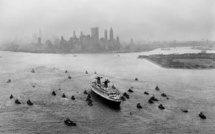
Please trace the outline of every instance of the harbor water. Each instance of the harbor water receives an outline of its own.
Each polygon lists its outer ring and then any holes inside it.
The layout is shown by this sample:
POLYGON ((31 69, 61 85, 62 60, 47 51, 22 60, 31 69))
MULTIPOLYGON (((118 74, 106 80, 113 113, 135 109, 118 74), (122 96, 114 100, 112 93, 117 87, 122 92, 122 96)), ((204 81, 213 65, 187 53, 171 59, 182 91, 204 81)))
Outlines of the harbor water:
POLYGON ((215 69, 198 70, 176 69, 163 68, 144 59, 137 59, 138 55, 181 53, 198 53, 198 50, 187 48, 172 48, 168 50, 157 49, 149 52, 135 53, 103 54, 39 54, 16 52, 6 52, 0 51, 0 134, 32 134, 36 133, 45 134, 51 133, 52 134, 76 133, 85 134, 106 134, 110 133, 115 134, 166 134, 170 133, 185 134, 211 134, 215 133, 215 69), (105 104, 97 96, 92 96, 93 106, 88 106, 86 100, 87 95, 83 94, 84 90, 90 92, 90 83, 95 72, 110 80, 112 85, 114 84, 122 93, 126 91, 130 97, 121 103, 120 109, 114 109, 105 104), (63 121, 68 118, 77 123, 77 127, 66 126, 63 121), (148 104, 148 99, 154 95, 159 101, 152 104, 148 104), (200 119, 198 115, 201 111, 207 116, 206 120, 200 119), (35 105, 29 107, 26 102, 29 98, 35 105), (21 101, 20 106, 13 102, 17 97, 21 101), (157 108, 161 103, 165 107, 164 111, 157 108), (162 97, 160 93, 166 93, 169 99, 162 97), (137 109, 137 103, 142 105, 143 109, 137 109), (181 112, 181 109, 187 109, 188 113, 181 112), (157 85, 161 90, 159 91, 154 90, 157 85), (127 92, 131 87, 134 92, 130 93, 127 92), (51 95, 52 91, 56 91, 56 96, 51 95), (71 95, 75 95, 75 100, 71 100, 71 95), (61 97, 64 92, 67 98, 61 97), (36 73, 30 73, 33 68, 36 73), (12 79, 10 83, 7 83, 8 79, 12 79), (9 98, 12 93, 14 98, 9 98), (69 73, 64 73, 66 69, 69 73), (143 93, 147 91, 149 95, 143 93), (84 73, 88 70, 88 74, 84 73), (67 78, 71 75, 71 79, 67 78), (138 77, 138 81, 134 80, 138 77))

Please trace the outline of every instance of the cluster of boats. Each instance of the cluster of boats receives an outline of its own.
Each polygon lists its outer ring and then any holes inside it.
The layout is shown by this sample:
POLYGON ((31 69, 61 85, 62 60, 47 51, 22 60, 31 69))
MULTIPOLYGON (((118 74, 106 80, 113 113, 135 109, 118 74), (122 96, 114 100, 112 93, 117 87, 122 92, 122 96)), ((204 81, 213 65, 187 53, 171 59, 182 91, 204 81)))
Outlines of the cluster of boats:
MULTIPOLYGON (((110 86, 107 84, 111 82, 107 79, 102 82, 101 81, 102 77, 98 76, 96 76, 94 81, 90 84, 91 88, 92 91, 99 96, 109 102, 110 105, 119 106, 122 100, 123 96, 126 96, 126 94, 125 92, 122 96, 121 94, 117 88, 114 85, 110 86)), ((148 102, 153 105, 154 101, 158 101, 153 95, 149 100, 148 102)), ((200 118, 202 119, 206 119, 206 116, 205 116, 202 111, 199 115, 200 118)), ((164 110, 165 108, 161 103, 158 107, 159 109, 164 110)), ((165 93, 162 93, 161 95, 162 97, 166 97, 167 101, 169 99, 165 93)), ((137 106, 138 109, 141 109, 142 107, 140 103, 138 103, 137 106)), ((159 87, 158 86, 154 89, 157 91, 160 91, 159 87)), ((187 111, 189 110, 181 110, 185 113, 189 112, 187 111)), ((144 94, 149 95, 149 93, 148 92, 144 92, 144 94)), ((134 91, 130 89, 127 91, 132 92, 134 91)), ((129 99, 129 96, 128 97, 129 99)))

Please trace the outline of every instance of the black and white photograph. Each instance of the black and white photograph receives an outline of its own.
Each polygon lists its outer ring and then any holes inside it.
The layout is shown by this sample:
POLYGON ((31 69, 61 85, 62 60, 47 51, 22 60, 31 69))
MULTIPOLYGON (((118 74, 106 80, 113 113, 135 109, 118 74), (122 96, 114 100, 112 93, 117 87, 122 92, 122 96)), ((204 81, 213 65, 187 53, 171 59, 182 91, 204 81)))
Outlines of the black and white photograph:
POLYGON ((215 134, 215 0, 210 0, 0 0, 0 134, 215 134))

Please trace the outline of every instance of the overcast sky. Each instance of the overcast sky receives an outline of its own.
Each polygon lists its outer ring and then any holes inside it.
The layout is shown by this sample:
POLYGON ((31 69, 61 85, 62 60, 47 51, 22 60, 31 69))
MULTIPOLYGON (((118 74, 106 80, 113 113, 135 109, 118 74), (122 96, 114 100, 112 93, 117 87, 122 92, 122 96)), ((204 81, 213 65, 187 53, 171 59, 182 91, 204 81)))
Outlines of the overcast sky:
POLYGON ((145 40, 149 41, 164 40, 188 40, 215 39, 215 29, 214 25, 215 19, 215 1, 211 0, 0 0, 0 40, 27 35, 31 37, 33 33, 37 33, 41 27, 43 36, 51 37, 54 35, 59 36, 63 35, 67 40, 72 34, 75 29, 78 36, 82 30, 86 34, 90 34, 90 28, 96 26, 100 28, 100 37, 104 37, 104 28, 109 30, 112 26, 114 30, 114 36, 119 35, 121 41, 129 41, 131 37, 136 41, 141 41, 145 40))

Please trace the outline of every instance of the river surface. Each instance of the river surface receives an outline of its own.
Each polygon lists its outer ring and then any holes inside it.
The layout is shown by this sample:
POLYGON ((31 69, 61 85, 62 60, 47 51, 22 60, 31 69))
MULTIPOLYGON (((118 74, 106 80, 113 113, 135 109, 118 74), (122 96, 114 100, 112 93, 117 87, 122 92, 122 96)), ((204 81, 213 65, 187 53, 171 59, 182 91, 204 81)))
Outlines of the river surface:
POLYGON ((12 134, 16 133, 20 134, 49 133, 53 134, 58 133, 106 134, 110 133, 115 134, 166 134, 171 133, 184 134, 182 133, 194 134, 198 133, 203 134, 215 134, 215 69, 199 70, 173 69, 163 68, 144 59, 137 59, 138 55, 143 54, 147 55, 154 54, 187 53, 197 53, 201 51, 188 48, 171 48, 171 50, 163 50, 157 49, 149 52, 135 53, 105 54, 38 54, 15 52, 6 52, 0 51, 0 133, 12 134), (93 102, 93 106, 87 106, 86 97, 83 93, 84 89, 90 92, 89 82, 90 83, 95 72, 107 78, 122 92, 126 92, 129 88, 133 87, 134 93, 129 93, 130 98, 122 102, 120 109, 114 109, 105 104, 96 96, 92 96, 93 102), (68 127, 62 122, 68 117, 77 123, 77 127, 68 127), (153 95, 160 100, 153 104, 149 104, 148 99, 153 95), (207 119, 205 120, 200 119, 198 115, 201 111, 206 115, 207 119), (25 103, 30 98, 35 105, 29 106, 25 103), (14 102, 15 98, 19 99, 22 104, 17 106, 14 102), (143 109, 136 109, 136 103, 141 103, 143 109), (165 109, 161 111, 158 107, 159 104, 163 104, 165 109), (166 93, 169 99, 168 100, 159 94, 166 93), (56 90, 57 96, 52 96, 51 92, 56 90), (189 113, 183 113, 180 109, 187 109, 189 113), (10 100, 9 98, 12 93, 16 97, 10 100), (155 86, 159 86, 160 91, 155 91, 155 86), (76 96, 75 100, 70 99, 71 95, 76 96), (64 92, 68 98, 61 97, 64 92), (7 83, 7 79, 11 79, 11 83, 7 83), (36 73, 30 73, 33 68, 36 73), (145 96, 144 91, 150 92, 145 96), (73 79, 68 79, 69 74, 73 79), (90 74, 85 74, 86 70, 90 74), (138 81, 133 80, 138 77, 138 81), (64 72, 68 69, 68 73, 64 72))

